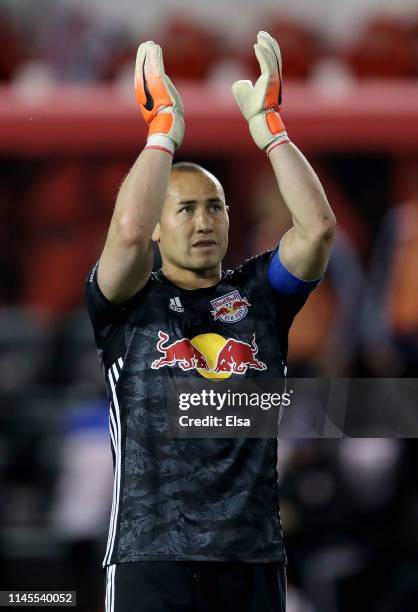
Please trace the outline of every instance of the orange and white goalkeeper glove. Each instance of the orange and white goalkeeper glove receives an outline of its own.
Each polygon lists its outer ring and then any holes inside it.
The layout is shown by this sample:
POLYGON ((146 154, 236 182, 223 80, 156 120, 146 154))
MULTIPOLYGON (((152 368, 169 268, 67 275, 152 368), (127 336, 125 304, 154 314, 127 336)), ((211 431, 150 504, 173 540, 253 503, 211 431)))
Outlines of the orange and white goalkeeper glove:
POLYGON ((248 80, 241 80, 232 84, 232 92, 244 116, 249 123, 250 132, 257 146, 269 154, 274 147, 289 141, 283 122, 279 114, 282 98, 282 66, 280 50, 277 41, 266 32, 260 31, 257 36, 257 42, 254 46, 255 52, 260 65, 261 75, 254 85, 248 80))
POLYGON ((157 148, 168 151, 173 154, 175 149, 179 147, 183 140, 185 127, 184 122, 184 110, 181 97, 168 76, 165 74, 161 47, 152 41, 147 41, 140 45, 137 52, 134 83, 136 97, 142 116, 149 126, 148 138, 146 148, 157 148))

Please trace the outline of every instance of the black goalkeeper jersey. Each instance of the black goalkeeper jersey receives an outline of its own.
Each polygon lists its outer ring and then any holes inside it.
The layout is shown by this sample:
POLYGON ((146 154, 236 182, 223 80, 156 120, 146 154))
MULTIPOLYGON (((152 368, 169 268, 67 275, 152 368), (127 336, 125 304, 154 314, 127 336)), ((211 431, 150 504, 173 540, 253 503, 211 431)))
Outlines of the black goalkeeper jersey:
POLYGON ((268 251, 246 261, 238 268, 224 272, 219 283, 209 288, 184 290, 171 283, 160 271, 153 273, 144 288, 122 305, 113 305, 102 294, 97 283, 97 263, 87 279, 87 303, 110 401, 109 421, 114 470, 114 484, 108 541, 103 565, 140 560, 198 560, 264 562, 286 560, 279 514, 277 471, 277 440, 273 438, 206 438, 186 439, 154 434, 167 431, 165 386, 170 377, 198 377, 204 374, 279 378, 284 376, 288 333, 292 321, 308 295, 288 296, 273 290, 268 283, 268 266, 275 251, 268 251), (204 350, 205 345, 217 349, 213 353, 204 350))

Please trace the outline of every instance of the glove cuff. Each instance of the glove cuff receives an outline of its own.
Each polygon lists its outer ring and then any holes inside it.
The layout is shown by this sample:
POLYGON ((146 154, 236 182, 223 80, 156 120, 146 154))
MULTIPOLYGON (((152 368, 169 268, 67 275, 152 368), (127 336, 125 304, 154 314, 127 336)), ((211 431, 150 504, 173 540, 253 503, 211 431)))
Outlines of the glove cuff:
POLYGON ((285 138, 287 138, 285 127, 278 112, 273 110, 258 113, 249 120, 249 129, 254 141, 258 147, 264 151, 279 139, 283 139, 283 134, 285 134, 285 138))
POLYGON ((281 145, 290 142, 290 140, 288 136, 286 131, 284 131, 277 135, 268 145, 265 149, 267 156, 269 156, 272 150, 281 145))
POLYGON ((162 150, 169 153, 174 157, 175 144, 173 140, 169 137, 163 134, 152 134, 148 137, 145 149, 157 149, 162 150))

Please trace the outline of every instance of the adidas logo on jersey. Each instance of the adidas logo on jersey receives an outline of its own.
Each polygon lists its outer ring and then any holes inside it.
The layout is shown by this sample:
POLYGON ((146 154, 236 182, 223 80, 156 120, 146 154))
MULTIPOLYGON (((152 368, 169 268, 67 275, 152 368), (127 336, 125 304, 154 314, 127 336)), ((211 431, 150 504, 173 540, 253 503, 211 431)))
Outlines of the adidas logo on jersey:
POLYGON ((176 312, 184 312, 184 309, 181 304, 180 299, 179 297, 175 297, 170 299, 169 304, 170 309, 176 312))

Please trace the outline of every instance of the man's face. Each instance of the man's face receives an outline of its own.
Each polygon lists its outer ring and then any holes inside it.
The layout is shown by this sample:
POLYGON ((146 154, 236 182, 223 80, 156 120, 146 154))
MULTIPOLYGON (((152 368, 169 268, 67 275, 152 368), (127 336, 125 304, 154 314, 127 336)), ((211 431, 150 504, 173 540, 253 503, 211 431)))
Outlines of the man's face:
POLYGON ((178 172, 174 171, 170 177, 167 195, 160 221, 153 235, 158 242, 163 260, 177 267, 198 272, 218 267, 224 256, 227 249, 229 222, 223 189, 220 184, 209 175, 202 172, 178 172))

